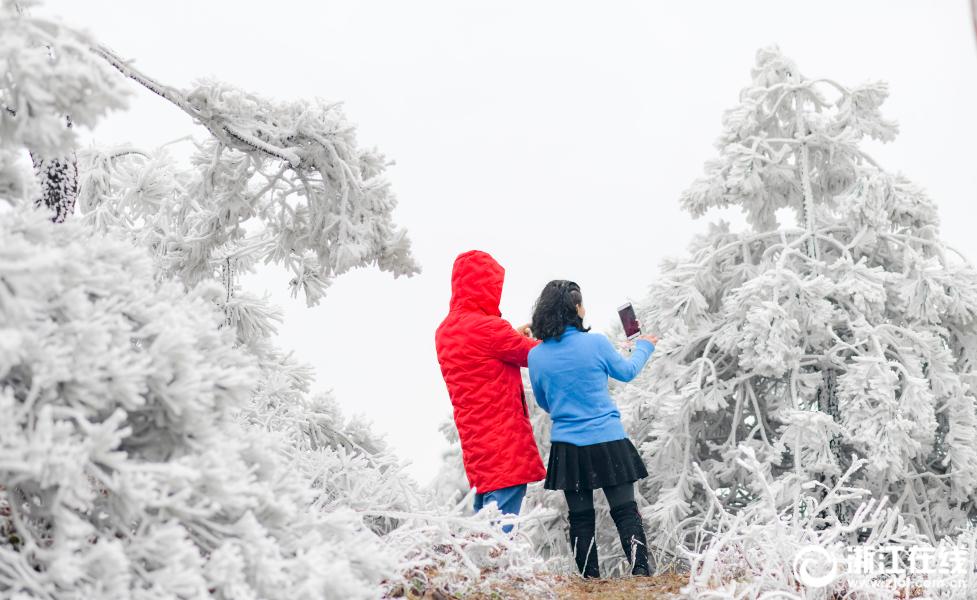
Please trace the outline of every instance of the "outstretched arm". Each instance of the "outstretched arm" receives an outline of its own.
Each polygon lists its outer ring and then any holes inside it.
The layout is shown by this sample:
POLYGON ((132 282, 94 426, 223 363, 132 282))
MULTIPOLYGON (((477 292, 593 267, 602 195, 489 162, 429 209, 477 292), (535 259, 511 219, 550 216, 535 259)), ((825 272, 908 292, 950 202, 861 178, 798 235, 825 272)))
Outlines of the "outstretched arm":
POLYGON ((654 349, 654 345, 646 339, 638 339, 634 350, 630 358, 625 358, 616 350, 605 336, 598 335, 599 339, 598 346, 600 355, 609 376, 623 382, 631 381, 643 368, 654 349))

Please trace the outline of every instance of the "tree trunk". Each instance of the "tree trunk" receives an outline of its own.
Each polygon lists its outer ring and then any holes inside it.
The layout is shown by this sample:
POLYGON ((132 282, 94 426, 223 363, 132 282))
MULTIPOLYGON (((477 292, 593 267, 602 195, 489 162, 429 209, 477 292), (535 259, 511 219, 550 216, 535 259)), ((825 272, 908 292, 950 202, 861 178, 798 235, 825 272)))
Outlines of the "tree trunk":
POLYGON ((40 183, 41 193, 34 203, 38 206, 45 206, 52 211, 52 222, 61 223, 73 212, 78 190, 77 173, 77 162, 74 154, 66 157, 48 158, 40 157, 32 153, 35 173, 40 183))
MULTIPOLYGON (((53 212, 52 221, 56 223, 63 223, 68 216, 73 213, 78 190, 78 179, 77 160, 74 151, 69 156, 49 158, 31 152, 35 174, 41 187, 41 194, 35 201, 36 206, 46 206, 53 212)), ((68 128, 72 127, 72 120, 68 116, 65 123, 68 128)))

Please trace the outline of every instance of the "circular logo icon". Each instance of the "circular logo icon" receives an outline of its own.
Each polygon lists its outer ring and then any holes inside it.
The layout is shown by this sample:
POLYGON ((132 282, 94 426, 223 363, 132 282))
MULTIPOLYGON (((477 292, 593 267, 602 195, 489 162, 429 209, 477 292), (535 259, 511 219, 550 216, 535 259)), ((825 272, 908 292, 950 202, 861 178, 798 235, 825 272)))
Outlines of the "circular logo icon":
POLYGON ((798 551, 793 562, 793 569, 795 576, 800 583, 811 588, 821 588, 830 584, 837 578, 839 569, 837 560, 829 551, 819 545, 813 544, 801 547, 798 551))

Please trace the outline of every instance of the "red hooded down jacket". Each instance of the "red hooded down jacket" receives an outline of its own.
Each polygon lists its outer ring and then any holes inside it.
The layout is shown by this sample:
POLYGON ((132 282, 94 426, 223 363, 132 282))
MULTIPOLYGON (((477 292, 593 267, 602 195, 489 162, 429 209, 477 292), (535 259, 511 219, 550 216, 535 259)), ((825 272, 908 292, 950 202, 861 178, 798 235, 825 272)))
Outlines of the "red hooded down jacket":
POLYGON ((464 464, 470 485, 482 493, 544 479, 545 471, 534 438, 527 410, 520 369, 527 366, 527 352, 539 342, 524 337, 502 318, 499 308, 505 271, 489 254, 479 251, 469 251, 456 257, 452 274, 452 294, 449 313, 436 331, 435 340, 438 358, 453 406, 455 422, 460 436, 464 464))

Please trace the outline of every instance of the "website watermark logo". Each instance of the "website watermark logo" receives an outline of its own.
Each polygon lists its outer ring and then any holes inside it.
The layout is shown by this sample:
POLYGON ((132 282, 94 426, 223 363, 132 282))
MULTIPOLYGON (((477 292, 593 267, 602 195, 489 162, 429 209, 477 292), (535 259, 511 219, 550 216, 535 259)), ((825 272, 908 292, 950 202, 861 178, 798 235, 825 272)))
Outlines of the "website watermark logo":
POLYGON ((819 544, 812 544, 799 547, 793 561, 793 573, 798 583, 814 589, 827 587, 843 576, 849 585, 853 584, 889 589, 909 585, 925 588, 964 588, 974 570, 971 550, 965 547, 944 545, 932 546, 921 545, 907 546, 896 545, 870 546, 825 547, 819 544))

